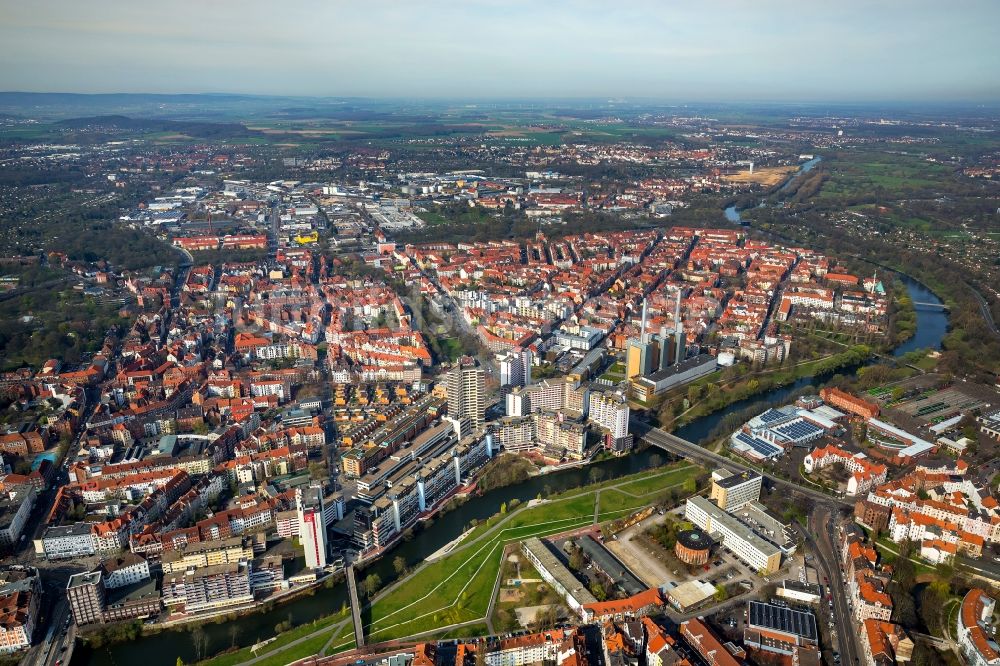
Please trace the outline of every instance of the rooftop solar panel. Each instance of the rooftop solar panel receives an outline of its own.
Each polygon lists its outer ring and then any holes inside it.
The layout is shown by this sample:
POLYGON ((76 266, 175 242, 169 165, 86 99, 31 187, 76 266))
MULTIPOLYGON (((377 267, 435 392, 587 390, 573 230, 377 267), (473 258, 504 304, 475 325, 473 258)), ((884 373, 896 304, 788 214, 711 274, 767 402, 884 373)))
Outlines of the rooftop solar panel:
POLYGON ((811 613, 795 610, 777 605, 754 601, 749 601, 749 615, 750 625, 795 635, 813 641, 817 639, 818 634, 815 616, 811 613))

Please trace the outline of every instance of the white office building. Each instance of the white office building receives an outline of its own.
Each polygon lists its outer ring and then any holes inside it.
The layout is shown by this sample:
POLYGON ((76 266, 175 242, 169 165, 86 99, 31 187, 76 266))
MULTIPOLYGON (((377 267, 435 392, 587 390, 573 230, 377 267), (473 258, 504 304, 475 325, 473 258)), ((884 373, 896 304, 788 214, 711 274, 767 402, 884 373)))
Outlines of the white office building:
POLYGON ((687 500, 685 514, 686 518, 709 534, 749 566, 764 576, 779 570, 782 552, 778 546, 759 535, 751 528, 704 497, 696 496, 687 500))
POLYGON ((306 566, 311 569, 317 569, 325 567, 328 562, 328 552, 322 488, 318 486, 311 486, 305 489, 300 488, 296 490, 296 507, 299 523, 299 536, 305 552, 306 566))
POLYGON ((718 469, 712 473, 712 484, 710 498, 723 510, 728 512, 735 511, 750 503, 759 500, 762 487, 762 477, 759 473, 752 471, 745 471, 737 474, 725 469, 718 469))

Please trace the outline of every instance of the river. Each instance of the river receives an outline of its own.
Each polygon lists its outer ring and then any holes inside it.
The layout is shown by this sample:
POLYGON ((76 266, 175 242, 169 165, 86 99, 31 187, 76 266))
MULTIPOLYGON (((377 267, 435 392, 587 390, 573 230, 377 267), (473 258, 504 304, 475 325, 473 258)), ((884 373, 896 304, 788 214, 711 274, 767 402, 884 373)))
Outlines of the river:
MULTIPOLYGON (((526 502, 541 493, 567 490, 586 484, 592 468, 602 469, 606 478, 614 478, 648 469, 653 454, 666 461, 668 455, 655 449, 647 449, 626 457, 602 461, 585 468, 575 468, 537 477, 472 498, 466 503, 442 516, 410 541, 401 544, 363 573, 376 572, 387 583, 396 577, 391 562, 397 556, 403 557, 408 566, 413 566, 464 532, 472 520, 482 520, 498 513, 501 505, 515 499, 526 502)), ((244 646, 273 636, 275 624, 290 620, 295 626, 338 611, 347 600, 345 585, 330 588, 320 587, 314 594, 278 606, 272 611, 244 616, 233 622, 202 625, 206 639, 206 654, 213 654, 229 648, 233 643, 232 626, 239 627, 234 644, 244 646)), ((121 666, 137 664, 144 666, 175 666, 178 656, 187 664, 195 661, 194 646, 188 629, 176 629, 93 651, 79 645, 74 653, 73 666, 121 666)), ((676 431, 677 436, 697 442, 707 437, 725 416, 763 401, 780 401, 802 387, 820 384, 830 378, 831 374, 801 379, 789 385, 736 403, 684 426, 676 431)), ((947 327, 947 316, 942 309, 917 306, 917 325, 914 337, 900 345, 893 353, 897 356, 919 348, 939 348, 947 327)), ((941 303, 939 299, 922 284, 906 276, 899 276, 914 302, 941 303)), ((849 368, 838 372, 851 372, 849 368)))
MULTIPOLYGON (((799 169, 780 186, 779 192, 784 192, 799 175, 810 171, 821 161, 822 157, 815 157, 799 165, 799 169)), ((724 209, 724 215, 728 222, 739 224, 743 224, 740 212, 735 206, 730 206, 724 209)))

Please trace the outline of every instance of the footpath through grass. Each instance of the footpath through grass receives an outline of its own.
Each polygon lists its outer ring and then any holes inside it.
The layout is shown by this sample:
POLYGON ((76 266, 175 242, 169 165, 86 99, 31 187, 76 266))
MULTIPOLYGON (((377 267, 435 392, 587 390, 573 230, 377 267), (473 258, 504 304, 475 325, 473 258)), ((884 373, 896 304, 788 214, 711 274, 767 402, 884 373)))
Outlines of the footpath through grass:
MULTIPOLYGON (((203 661, 197 662, 199 666, 237 666, 258 657, 263 657, 273 652, 274 662, 283 665, 292 661, 318 653, 331 637, 345 635, 349 635, 351 647, 354 643, 350 614, 339 612, 298 626, 277 636, 275 640, 260 648, 255 655, 249 646, 236 651, 224 653, 203 661), (286 649, 281 649, 296 641, 312 637, 286 649), (338 622, 346 624, 335 630, 331 630, 338 622)), ((255 664, 271 664, 270 656, 255 664)))
POLYGON ((500 570, 503 549, 506 544, 534 537, 542 537, 586 526, 593 522, 596 497, 601 494, 599 521, 616 519, 656 501, 658 494, 673 488, 680 490, 686 485, 693 491, 693 481, 702 468, 688 464, 679 464, 561 493, 533 507, 525 506, 480 526, 452 553, 442 559, 424 565, 376 598, 371 608, 370 621, 365 632, 373 643, 440 629, 447 632, 451 625, 485 619, 495 582, 500 570))

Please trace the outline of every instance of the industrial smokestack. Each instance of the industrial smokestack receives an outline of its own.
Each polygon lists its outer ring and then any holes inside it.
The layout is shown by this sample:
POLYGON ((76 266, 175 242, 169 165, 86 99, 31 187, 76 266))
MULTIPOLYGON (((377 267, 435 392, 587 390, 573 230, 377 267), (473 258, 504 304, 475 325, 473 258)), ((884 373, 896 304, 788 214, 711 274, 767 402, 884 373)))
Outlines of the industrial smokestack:
POLYGON ((676 344, 675 363, 678 364, 683 360, 684 338, 684 333, 681 318, 681 290, 679 289, 677 293, 675 312, 675 332, 676 344))
POLYGON ((640 335, 640 340, 642 344, 647 344, 648 342, 646 330, 647 329, 648 315, 647 301, 644 297, 642 307, 642 317, 640 335))
POLYGON ((665 370, 669 365, 669 337, 667 336, 665 324, 662 324, 659 333, 659 370, 665 370))

